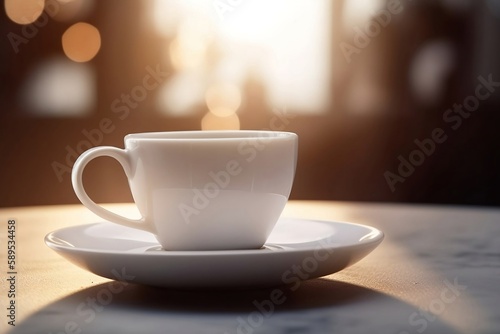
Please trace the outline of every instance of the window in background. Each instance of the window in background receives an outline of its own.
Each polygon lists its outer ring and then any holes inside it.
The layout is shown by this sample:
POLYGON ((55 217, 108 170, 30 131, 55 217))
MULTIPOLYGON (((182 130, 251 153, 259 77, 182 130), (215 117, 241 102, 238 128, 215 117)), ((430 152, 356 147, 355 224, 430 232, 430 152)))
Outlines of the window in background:
POLYGON ((270 108, 285 107, 295 113, 316 114, 325 112, 330 101, 331 54, 330 50, 332 5, 329 0, 313 1, 302 0, 291 2, 284 0, 267 1, 261 0, 234 2, 214 0, 189 1, 169 0, 156 0, 150 10, 153 26, 157 34, 163 36, 165 58, 175 71, 162 88, 158 97, 158 109, 170 116, 187 116, 197 112, 196 107, 203 106, 207 111, 202 123, 202 128, 239 128, 239 114, 250 98, 247 91, 249 86, 259 86, 263 94, 261 102, 270 108))

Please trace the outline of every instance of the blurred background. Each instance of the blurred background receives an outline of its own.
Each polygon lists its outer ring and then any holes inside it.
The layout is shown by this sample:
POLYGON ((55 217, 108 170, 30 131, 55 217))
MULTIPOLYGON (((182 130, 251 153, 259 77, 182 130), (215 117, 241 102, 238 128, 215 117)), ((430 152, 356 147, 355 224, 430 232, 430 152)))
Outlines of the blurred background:
MULTIPOLYGON (((497 128, 500 120, 500 1, 494 0, 171 0, 4 0, 0 15, 0 207, 76 203, 70 180, 71 168, 77 156, 89 147, 104 145, 123 147, 123 137, 128 133, 152 131, 231 129, 271 129, 297 132, 300 139, 298 168, 291 199, 304 199, 500 205, 500 132, 497 128)), ((118 164, 110 158, 91 162, 85 173, 85 186, 95 202, 124 202, 132 200, 124 174, 118 164)))

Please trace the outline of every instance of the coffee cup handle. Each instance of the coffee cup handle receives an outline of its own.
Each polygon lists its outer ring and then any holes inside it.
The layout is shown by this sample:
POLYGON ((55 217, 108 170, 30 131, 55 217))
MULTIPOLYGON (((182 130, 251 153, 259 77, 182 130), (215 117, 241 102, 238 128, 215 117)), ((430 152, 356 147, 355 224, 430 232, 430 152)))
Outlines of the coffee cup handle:
POLYGON ((83 183, 83 172, 87 164, 93 159, 106 156, 111 157, 118 161, 124 170, 125 174, 129 177, 131 170, 127 151, 115 147, 107 146, 103 146, 90 149, 81 154, 74 164, 72 172, 72 184, 75 192, 79 200, 91 211, 100 217, 111 222, 119 224, 124 226, 152 232, 152 228, 146 221, 144 217, 136 220, 124 217, 114 213, 98 205, 89 197, 84 188, 83 183))

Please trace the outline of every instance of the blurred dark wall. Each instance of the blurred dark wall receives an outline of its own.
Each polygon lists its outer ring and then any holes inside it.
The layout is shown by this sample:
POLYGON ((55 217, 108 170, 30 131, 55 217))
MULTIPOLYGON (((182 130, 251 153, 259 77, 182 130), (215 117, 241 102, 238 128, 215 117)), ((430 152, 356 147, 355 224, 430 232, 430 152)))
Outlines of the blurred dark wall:
MULTIPOLYGON (((339 46, 343 42, 352 42, 352 31, 340 29, 342 2, 337 1, 333 15, 333 40, 324 42, 332 44, 332 103, 325 114, 312 116, 294 115, 291 107, 285 130, 298 133, 300 138, 298 169, 292 195, 292 199, 308 199, 499 205, 500 133, 497 128, 499 123, 500 87, 493 86, 494 91, 467 116, 460 116, 461 123, 444 119, 446 113, 475 93, 481 82, 478 77, 500 83, 500 50, 497 42, 500 36, 500 8, 492 8, 490 1, 471 1, 466 10, 450 8, 437 1, 405 2, 405 11, 398 15, 358 54, 354 54, 350 63, 346 62, 339 46), (442 93, 429 101, 416 94, 411 70, 420 51, 435 41, 444 41, 453 55, 453 64, 442 77, 442 93), (428 143, 435 129, 442 129, 441 143, 428 144, 429 154, 411 153, 420 148, 414 141, 428 143), (366 81, 376 88, 377 95, 373 101, 355 93, 366 81), (408 166, 411 156, 420 166, 408 166), (366 106, 358 111, 358 102, 366 106)), ((137 1, 98 1, 89 21, 100 29, 103 42, 100 52, 92 62, 97 67, 99 100, 95 113, 81 118, 53 118, 27 115, 20 102, 18 90, 23 78, 43 56, 62 52, 58 37, 69 23, 50 22, 16 54, 6 37, 1 39, 0 60, 0 206, 10 206, 78 203, 70 182, 69 167, 86 136, 82 132, 98 129, 103 118, 112 119, 113 131, 103 134, 98 144, 123 147, 123 137, 130 132, 185 130, 199 129, 204 110, 190 117, 172 118, 155 112, 153 96, 149 97, 122 122, 109 110, 112 101, 142 80, 146 66, 162 62, 157 39, 144 31, 139 20, 133 19, 142 8, 137 1), (58 175, 54 169, 54 161, 67 167, 58 175)), ((117 163, 109 159, 100 159, 91 163, 85 174, 86 189, 96 202, 115 202, 132 201, 126 179, 117 163)), ((249 102, 240 113, 242 129, 267 129, 273 116, 271 108, 261 101, 258 88, 248 86, 249 102)), ((5 36, 10 32, 20 33, 21 27, 9 21, 2 11, 0 22, 0 35, 5 36)), ((459 113, 447 114, 456 117, 459 113)))

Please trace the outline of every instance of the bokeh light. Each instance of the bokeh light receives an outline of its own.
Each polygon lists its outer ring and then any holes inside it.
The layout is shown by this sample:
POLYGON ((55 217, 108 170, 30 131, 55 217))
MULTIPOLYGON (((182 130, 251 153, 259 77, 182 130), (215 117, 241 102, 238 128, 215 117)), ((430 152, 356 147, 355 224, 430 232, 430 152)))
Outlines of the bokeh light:
POLYGON ((42 13, 44 9, 44 0, 5 0, 4 4, 5 8, 6 15, 14 22, 20 24, 26 25, 35 22, 42 13))
POLYGON ((180 70, 193 69, 201 66, 205 59, 205 45, 201 41, 194 39, 182 39, 178 37, 172 41, 169 48, 169 52, 171 63, 175 70, 180 70))
POLYGON ((44 61, 39 64, 26 80, 20 99, 27 112, 34 115, 58 117, 79 117, 88 115, 94 107, 96 102, 96 81, 94 70, 90 65, 77 63, 71 61, 63 57, 58 57, 44 61))
POLYGON ((89 61, 95 57, 99 50, 101 45, 101 41, 100 34, 97 28, 90 24, 82 22, 79 22, 68 28, 64 33, 62 37, 62 47, 67 57, 76 62, 85 62, 89 61))
POLYGON ((178 26, 176 37, 170 44, 169 49, 169 55, 172 65, 175 69, 180 71, 201 68, 206 64, 206 55, 209 44, 212 39, 211 27, 209 23, 201 18, 187 18, 178 26))
POLYGON ((215 116, 212 112, 208 112, 203 118, 201 122, 201 130, 240 130, 240 121, 238 115, 234 114, 224 117, 215 116))
POLYGON ((203 99, 206 88, 206 84, 203 77, 199 72, 193 71, 183 71, 181 72, 175 73, 164 82, 159 89, 157 96, 157 104, 158 108, 161 112, 174 117, 190 116, 199 111, 198 107, 203 107, 203 99))
POLYGON ((220 84, 209 87, 205 95, 205 99, 207 106, 211 113, 215 115, 220 117, 224 117, 229 116, 235 113, 239 107, 241 103, 241 95, 240 90, 236 87, 232 85, 226 84, 220 84))
POLYGON ((427 105, 431 105, 440 101, 444 97, 446 88, 446 83, 449 79, 452 72, 456 66, 458 55, 455 51, 452 42, 441 40, 427 43, 421 47, 416 51, 409 69, 410 78, 410 84, 412 91, 420 102, 427 105))

